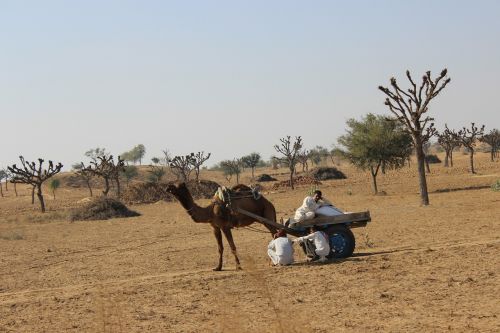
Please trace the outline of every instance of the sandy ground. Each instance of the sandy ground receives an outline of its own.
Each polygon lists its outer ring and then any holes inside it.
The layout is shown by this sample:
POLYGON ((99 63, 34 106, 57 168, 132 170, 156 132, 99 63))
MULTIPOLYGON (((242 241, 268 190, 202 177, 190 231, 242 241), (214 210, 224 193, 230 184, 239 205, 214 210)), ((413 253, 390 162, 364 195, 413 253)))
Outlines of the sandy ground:
MULTIPOLYGON (((325 195, 340 207, 350 211, 371 210, 373 220, 366 229, 354 229, 357 245, 354 257, 325 264, 306 264, 304 255, 296 250, 296 265, 283 268, 269 268, 265 250, 271 235, 241 228, 233 232, 244 270, 237 272, 231 252, 226 250, 224 272, 212 272, 218 256, 210 225, 193 223, 177 202, 132 206, 143 215, 135 218, 88 222, 67 222, 67 210, 87 195, 85 190, 61 188, 55 201, 47 195, 48 214, 42 215, 31 204, 27 189, 19 188, 20 197, 15 197, 11 187, 0 201, 0 332, 374 332, 500 332, 500 194, 488 188, 437 193, 437 190, 490 185, 500 177, 500 163, 489 163, 487 154, 478 154, 477 161, 478 176, 467 174, 467 156, 456 156, 456 168, 448 169, 434 165, 428 178, 431 206, 420 207, 415 166, 380 176, 379 186, 387 195, 371 196, 369 176, 345 164, 340 167, 349 176, 347 180, 325 182, 321 187, 325 195)), ((278 217, 291 215, 309 189, 302 186, 294 191, 264 192, 277 208, 278 217)), ((222 176, 206 172, 203 177, 222 181, 222 176)))

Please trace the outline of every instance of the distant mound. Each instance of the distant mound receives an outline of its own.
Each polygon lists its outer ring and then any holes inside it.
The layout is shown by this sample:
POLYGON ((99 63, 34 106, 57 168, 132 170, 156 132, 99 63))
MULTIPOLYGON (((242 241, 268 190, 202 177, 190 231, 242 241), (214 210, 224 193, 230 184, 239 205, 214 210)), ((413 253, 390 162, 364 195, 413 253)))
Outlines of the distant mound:
MULTIPOLYGON (((123 198, 125 202, 132 203, 154 203, 161 200, 172 201, 175 199, 166 190, 167 186, 172 183, 160 183, 142 182, 138 183, 132 184, 125 189, 123 193, 123 198)), ((186 184, 194 199, 207 199, 212 198, 220 185, 215 182, 207 180, 200 180, 198 184, 195 180, 191 180, 186 184)))
POLYGON ((139 216, 140 214, 134 211, 129 210, 125 205, 118 200, 106 197, 99 197, 87 203, 83 206, 79 208, 73 210, 70 215, 70 220, 73 221, 98 220, 105 220, 113 218, 117 218, 139 216))
POLYGON ((345 179, 347 178, 344 173, 334 167, 319 167, 321 168, 316 168, 312 170, 309 172, 309 176, 317 180, 321 180, 340 179, 345 179))
POLYGON ((263 182, 276 181, 277 179, 267 174, 263 174, 258 176, 255 178, 255 181, 259 182, 263 182))
POLYGON ((428 154, 430 155, 426 155, 425 158, 428 163, 433 164, 441 163, 441 161, 438 157, 437 155, 433 154, 428 154))
MULTIPOLYGON (((294 178, 294 185, 319 185, 322 183, 312 177, 306 176, 298 176, 294 178)), ((286 188, 291 187, 290 184, 289 180, 284 180, 286 181, 282 181, 274 183, 272 187, 273 190, 277 190, 281 188, 286 188)))

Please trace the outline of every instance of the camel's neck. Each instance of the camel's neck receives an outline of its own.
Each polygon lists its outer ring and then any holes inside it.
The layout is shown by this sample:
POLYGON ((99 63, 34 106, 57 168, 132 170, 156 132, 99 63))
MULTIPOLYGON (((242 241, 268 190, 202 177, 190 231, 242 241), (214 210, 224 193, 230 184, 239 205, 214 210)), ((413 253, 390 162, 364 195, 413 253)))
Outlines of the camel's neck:
POLYGON ((179 201, 184 208, 191 217, 194 222, 201 223, 208 223, 212 221, 213 213, 213 204, 206 207, 201 207, 195 203, 190 193, 188 192, 183 195, 174 195, 179 201))

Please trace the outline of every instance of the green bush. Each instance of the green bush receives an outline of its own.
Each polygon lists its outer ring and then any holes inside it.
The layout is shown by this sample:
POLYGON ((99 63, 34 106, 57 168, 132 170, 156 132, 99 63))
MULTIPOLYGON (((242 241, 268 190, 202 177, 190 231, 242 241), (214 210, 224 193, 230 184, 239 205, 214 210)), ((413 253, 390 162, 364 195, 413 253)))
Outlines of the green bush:
POLYGON ((498 180, 493 184, 492 184, 491 188, 493 191, 500 192, 500 180, 498 180))

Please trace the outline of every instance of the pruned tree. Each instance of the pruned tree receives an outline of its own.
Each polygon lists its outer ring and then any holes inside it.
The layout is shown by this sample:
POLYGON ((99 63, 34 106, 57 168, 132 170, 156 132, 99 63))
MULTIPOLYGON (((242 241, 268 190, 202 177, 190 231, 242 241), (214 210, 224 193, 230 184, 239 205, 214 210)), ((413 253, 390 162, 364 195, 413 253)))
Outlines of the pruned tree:
POLYGON ((254 152, 241 158, 241 161, 244 167, 247 167, 251 169, 252 177, 252 182, 254 179, 255 169, 259 164, 261 161, 261 157, 259 153, 254 152))
POLYGON ((85 166, 83 162, 79 162, 81 163, 76 163, 72 166, 75 171, 76 174, 82 178, 85 182, 89 190, 90 196, 91 198, 93 195, 91 184, 91 180, 94 176, 95 174, 87 168, 85 166))
POLYGON ((308 170, 309 165, 308 162, 310 158, 310 151, 306 149, 300 150, 297 156, 297 160, 302 166, 302 172, 307 172, 308 170))
POLYGON ((459 140, 460 144, 466 148, 469 152, 470 162, 470 171, 472 174, 476 174, 474 167, 474 159, 473 161, 475 149, 477 142, 481 140, 484 133, 485 124, 478 128, 475 123, 471 123, 470 129, 465 127, 458 131, 456 138, 459 140))
POLYGON ((490 154, 491 162, 494 162, 495 158, 499 158, 500 142, 500 131, 497 129, 493 129, 488 133, 483 135, 481 139, 482 142, 486 143, 491 146, 490 154))
POLYGON ((167 149, 163 149, 165 150, 162 150, 163 155, 164 153, 163 160, 165 164, 165 166, 169 166, 170 161, 172 158, 170 151, 167 149))
POLYGON ((235 159, 231 160, 220 161, 220 166, 223 171, 223 173, 227 180, 230 182, 233 176, 236 175, 236 183, 239 184, 239 177, 241 173, 241 167, 242 163, 241 159, 235 159))
POLYGON ((52 179, 49 183, 49 188, 52 190, 53 196, 54 201, 56 199, 55 192, 59 187, 60 187, 61 183, 59 179, 52 179))
POLYGON ((45 205, 42 190, 42 184, 51 177, 60 172, 63 166, 60 162, 55 165, 49 160, 47 169, 43 168, 44 159, 38 158, 38 163, 26 161, 23 156, 19 156, 22 166, 19 167, 15 164, 7 168, 12 174, 11 182, 18 183, 28 184, 32 186, 32 201, 34 198, 34 189, 37 188, 37 194, 41 207, 41 211, 45 213, 45 205))
POLYGON ((183 156, 176 156, 172 158, 169 164, 170 168, 177 178, 185 182, 189 181, 190 174, 193 170, 193 166, 195 162, 195 158, 194 153, 183 156))
POLYGON ((445 123, 445 130, 441 133, 437 133, 437 141, 440 146, 445 150, 445 157, 444 166, 449 168, 449 166, 453 167, 453 150, 460 146, 460 142, 457 137, 457 133, 453 130, 450 130, 445 123))
POLYGON ((301 136, 296 136, 293 143, 290 136, 280 139, 281 143, 280 145, 275 145, 274 147, 277 152, 283 155, 283 157, 278 159, 282 162, 285 162, 288 167, 290 171, 290 180, 289 180, 291 188, 294 189, 293 177, 295 173, 296 169, 295 168, 298 161, 297 157, 299 153, 302 148, 302 140, 301 136))
POLYGON ((447 75, 447 69, 444 69, 437 78, 433 80, 430 71, 426 72, 422 79, 422 83, 418 87, 411 76, 410 72, 406 70, 406 75, 411 85, 407 91, 402 90, 393 76, 390 80, 391 88, 381 86, 377 87, 387 96, 385 103, 398 120, 411 135, 417 156, 417 162, 421 200, 423 205, 428 205, 429 201, 425 170, 425 155, 423 151, 423 144, 430 139, 430 135, 429 128, 433 128, 433 119, 429 116, 422 118, 428 111, 430 102, 444 89, 451 80, 447 75))
POLYGON ((204 151, 202 151, 195 154, 194 154, 192 160, 191 158, 192 167, 195 173, 196 181, 197 182, 199 182, 200 169, 203 164, 210 158, 211 154, 212 153, 208 153, 206 156, 204 151))
POLYGON ((124 160, 123 161, 119 155, 115 164, 114 156, 110 155, 107 157, 103 156, 99 156, 96 161, 92 161, 89 166, 84 169, 96 176, 103 178, 105 185, 103 192, 102 192, 104 196, 107 196, 110 188, 110 182, 115 181, 117 188, 117 197, 120 198, 120 184, 119 175, 123 171, 125 167, 124 160))
POLYGON ((382 164, 386 168, 390 168, 394 169, 402 167, 404 163, 412 151, 412 140, 410 135, 404 130, 402 125, 383 116, 377 116, 369 114, 361 120, 349 119, 347 122, 347 133, 338 139, 339 144, 345 148, 343 155, 353 163, 357 167, 364 170, 369 170, 372 177, 373 193, 378 194, 377 176, 382 164))

